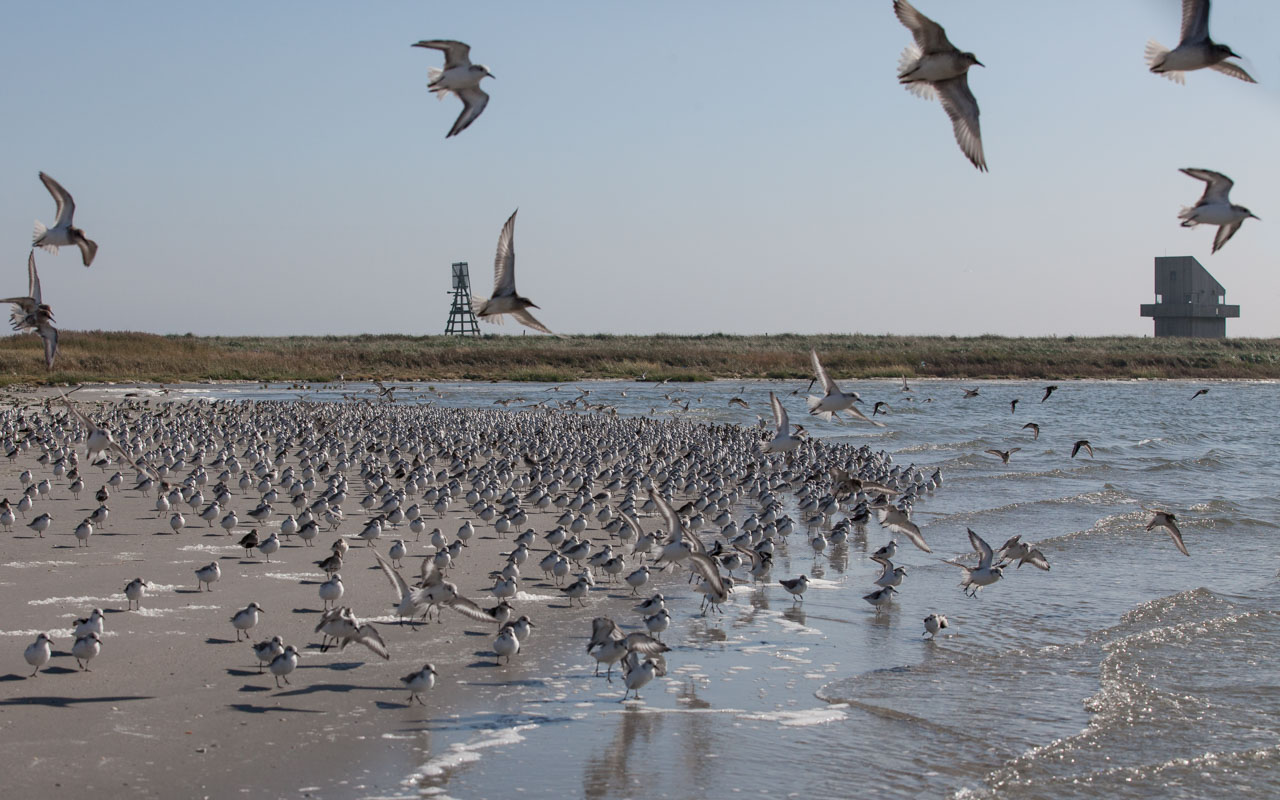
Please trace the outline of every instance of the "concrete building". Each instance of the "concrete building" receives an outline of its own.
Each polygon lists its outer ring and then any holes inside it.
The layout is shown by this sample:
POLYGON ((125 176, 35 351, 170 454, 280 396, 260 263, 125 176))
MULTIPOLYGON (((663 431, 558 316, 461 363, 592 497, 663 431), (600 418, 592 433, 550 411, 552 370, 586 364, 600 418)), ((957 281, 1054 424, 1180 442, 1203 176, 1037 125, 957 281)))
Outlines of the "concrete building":
POLYGON ((1225 322, 1227 318, 1239 318, 1241 308, 1237 305, 1224 305, 1225 290, 1193 256, 1155 257, 1155 303, 1140 305, 1140 316, 1154 318, 1155 337, 1169 337, 1226 338, 1225 322))

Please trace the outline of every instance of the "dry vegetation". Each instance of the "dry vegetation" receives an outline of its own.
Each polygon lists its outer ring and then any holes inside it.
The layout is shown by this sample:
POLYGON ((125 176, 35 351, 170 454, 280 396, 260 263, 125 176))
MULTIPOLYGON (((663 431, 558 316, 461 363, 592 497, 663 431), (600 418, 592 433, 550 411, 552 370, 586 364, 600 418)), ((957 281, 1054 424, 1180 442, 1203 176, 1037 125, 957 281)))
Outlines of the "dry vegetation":
POLYGON ((449 379, 555 381, 599 378, 696 380, 719 378, 809 378, 808 348, 817 347, 828 369, 837 377, 1068 378, 1280 378, 1280 339, 1193 340, 1122 337, 1081 338, 933 337, 848 335, 704 336, 492 336, 465 339, 445 336, 235 337, 164 336, 127 332, 69 332, 63 332, 56 370, 44 370, 40 340, 32 335, 0 338, 0 383, 71 383, 97 381, 287 380, 319 381, 337 378, 449 379))

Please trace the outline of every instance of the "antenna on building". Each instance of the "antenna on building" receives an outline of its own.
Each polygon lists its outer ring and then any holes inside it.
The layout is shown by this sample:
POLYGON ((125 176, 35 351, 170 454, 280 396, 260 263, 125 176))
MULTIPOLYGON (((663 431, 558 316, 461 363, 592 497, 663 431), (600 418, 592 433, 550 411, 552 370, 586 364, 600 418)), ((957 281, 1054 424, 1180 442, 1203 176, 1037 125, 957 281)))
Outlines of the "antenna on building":
POLYGON ((444 335, 480 336, 479 327, 471 305, 471 295, 469 277, 469 267, 467 262, 454 262, 452 266, 452 302, 444 335))

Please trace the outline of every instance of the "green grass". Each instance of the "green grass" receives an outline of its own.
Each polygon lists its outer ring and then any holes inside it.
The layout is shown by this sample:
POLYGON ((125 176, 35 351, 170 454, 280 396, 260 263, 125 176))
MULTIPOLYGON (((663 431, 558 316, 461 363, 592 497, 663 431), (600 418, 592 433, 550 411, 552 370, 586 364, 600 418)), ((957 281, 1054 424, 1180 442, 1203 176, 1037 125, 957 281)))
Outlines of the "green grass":
POLYGON ((0 337, 0 384, 217 380, 326 381, 344 375, 349 379, 566 381, 599 378, 697 381, 724 378, 808 379, 811 375, 807 351, 816 347, 833 377, 1062 378, 1280 378, 1280 339, 1160 339, 1131 337, 1057 338, 871 336, 867 335, 675 336, 489 336, 477 338, 383 335, 300 337, 220 337, 166 336, 131 332, 63 331, 56 370, 44 370, 40 339, 31 335, 0 337))

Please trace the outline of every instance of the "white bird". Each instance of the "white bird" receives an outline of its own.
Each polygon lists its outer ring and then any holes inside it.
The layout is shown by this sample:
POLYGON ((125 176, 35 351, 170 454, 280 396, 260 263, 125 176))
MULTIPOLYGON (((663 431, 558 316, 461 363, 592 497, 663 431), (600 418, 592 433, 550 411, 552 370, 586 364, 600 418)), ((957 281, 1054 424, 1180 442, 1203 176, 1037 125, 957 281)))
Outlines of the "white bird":
POLYGON ((511 657, 519 652, 520 648, 520 642, 518 638, 515 634, 513 628, 508 625, 503 627, 494 641, 494 650, 501 665, 501 659, 506 658, 509 665, 511 657))
POLYGON ((102 635, 105 633, 104 624, 105 616, 102 610, 98 608, 94 608, 88 617, 84 618, 76 619, 73 626, 73 634, 76 638, 80 638, 88 633, 93 632, 102 635))
POLYGON ((26 647, 24 654, 25 661, 34 668, 31 676, 37 675, 39 670, 50 660, 52 654, 51 647, 53 643, 52 639, 45 633, 40 633, 34 642, 26 647))
POLYGON ((400 678, 401 682, 405 683, 410 692, 409 701, 417 700, 419 704, 425 705, 421 698, 422 693, 431 689, 435 685, 437 674, 434 664, 426 663, 421 669, 400 678))
POLYGON ((77 638, 72 648, 72 654, 83 671, 89 671, 88 662, 99 654, 101 649, 101 639, 97 632, 90 631, 86 634, 77 638))
POLYGON ((770 391, 770 401, 774 419, 775 429, 775 434, 771 440, 765 444, 763 448, 766 453, 783 452, 791 452, 801 445, 802 440, 792 435, 788 414, 774 393, 770 391))
POLYGON ((486 321, 501 324, 501 315, 510 314, 517 322, 542 333, 552 334, 550 330, 528 312, 527 308, 540 308, 529 299, 518 294, 515 286, 514 265, 515 259, 513 238, 517 209, 505 223, 500 234, 495 260, 493 293, 488 300, 472 297, 472 306, 476 316, 486 321))
POLYGON ((422 40, 411 46, 440 50, 445 54, 444 69, 430 67, 428 88, 441 100, 449 93, 457 95, 463 104, 463 109, 446 137, 450 138, 465 130, 484 111, 490 96, 479 87, 484 77, 495 77, 486 66, 471 63, 469 56, 469 45, 454 40, 422 40))
POLYGON ((906 536, 920 549, 928 553, 933 552, 925 541, 918 526, 910 520, 908 512, 896 506, 889 506, 878 509, 878 519, 880 524, 891 531, 901 533, 906 536))
POLYGON ((237 636, 237 641, 239 641, 242 633, 248 638, 248 631, 255 627, 258 623, 260 613, 264 613, 259 605, 255 602, 251 602, 248 606, 236 612, 230 620, 236 630, 237 636))
POLYGON ((1147 532, 1157 527, 1164 527, 1174 543, 1182 554, 1188 556, 1190 555, 1183 541, 1174 513, 1161 511, 1152 511, 1154 517, 1146 527, 1147 532))
POLYGON ((1209 0, 1183 0, 1180 41, 1176 49, 1170 50, 1154 40, 1148 41, 1144 54, 1150 70, 1180 84, 1185 84, 1185 72, 1206 68, 1215 70, 1249 83, 1257 83, 1245 70, 1236 64, 1227 62, 1226 58, 1242 58, 1227 45, 1213 42, 1210 38, 1208 28, 1210 5, 1209 0))
POLYGON ((595 673, 598 677, 598 666, 603 663, 608 665, 606 679, 611 682, 612 667, 629 653, 634 652, 649 656, 657 656, 670 650, 667 645, 643 633, 636 632, 624 636, 615 622, 607 617, 595 617, 592 622, 593 628, 592 635, 586 647, 587 653, 597 661, 595 673))
POLYGON ((896 588, 889 586, 863 596, 863 599, 875 607, 877 615, 884 610, 892 600, 893 594, 897 592, 896 588))
POLYGON ((279 550, 281 544, 276 532, 272 531, 266 539, 261 541, 256 547, 264 556, 269 563, 270 555, 279 550))
POLYGON ((33 245, 55 254, 61 246, 76 246, 80 249, 84 266, 89 267, 94 259, 98 248, 97 244, 86 237, 83 230, 73 227, 73 217, 75 210, 75 204, 71 195, 55 180, 41 171, 38 176, 56 202, 56 219, 53 228, 48 228, 42 223, 36 220, 33 238, 33 245))
POLYGON ((802 600, 802 596, 809 586, 810 582, 807 576, 802 574, 799 578, 793 579, 783 579, 779 581, 780 585, 791 594, 796 601, 802 600))
POLYGON ((26 525, 36 532, 40 538, 43 538, 43 532, 49 528, 54 519, 52 516, 46 513, 42 513, 26 525))
POLYGON ((185 518, 181 512, 175 512, 170 519, 170 527, 175 534, 179 533, 185 525, 185 518))
POLYGON ((44 343, 46 366, 52 369, 58 346, 58 331, 53 326, 54 318, 50 307, 43 303, 40 282, 34 257, 34 251, 30 251, 28 260, 29 296, 7 298, 1 301, 11 303, 15 306, 11 313, 11 322, 13 330, 19 332, 33 332, 40 336, 44 343))
POLYGON ((925 632, 921 635, 933 637, 941 630, 949 627, 948 622, 946 617, 939 614, 933 613, 924 618, 925 632))
POLYGON ((280 681, 282 677, 286 685, 290 683, 287 676, 297 668, 299 658, 297 649, 292 645, 287 645, 283 651, 270 662, 269 669, 275 677, 277 688, 281 688, 280 681))
POLYGON ((268 640, 263 641, 252 645, 252 649, 256 658, 259 662, 259 670, 261 674, 265 665, 270 664, 275 658, 284 652, 284 644, 282 638, 277 635, 268 640))
POLYGON ((992 548, 975 532, 968 528, 967 532, 972 546, 979 555, 979 562, 977 567, 972 567, 953 561, 944 562, 961 568, 965 574, 960 585, 971 598, 983 587, 990 585, 1001 579, 1003 575, 1003 565, 993 565, 994 555, 992 548))
POLYGON ((402 539, 394 539, 392 545, 388 552, 389 557, 393 564, 397 567, 401 566, 400 562, 406 554, 407 550, 405 543, 402 539))
POLYGON ((74 534, 77 539, 77 546, 83 545, 87 547, 89 545, 88 541, 94 531, 93 525, 87 517, 74 529, 74 534))
POLYGON ((220 579, 221 575, 220 568, 216 561, 194 571, 198 579, 198 586, 201 588, 207 587, 209 591, 212 591, 212 583, 220 579))
POLYGON ((622 658, 623 678, 626 690, 620 702, 625 702, 629 693, 635 692, 634 700, 640 700, 639 689, 651 682, 654 676, 666 676, 666 666, 665 659, 660 655, 649 656, 642 659, 637 651, 630 651, 622 658))
POLYGON ((361 623, 349 607, 338 607, 325 612, 315 630, 323 633, 326 639, 322 641, 321 651, 326 650, 328 646, 337 645, 341 652, 347 645, 354 642, 362 645, 385 660, 389 660, 389 652, 385 643, 376 629, 371 623, 361 623))
POLYGON ((942 27, 921 13, 905 0, 894 0, 894 11, 900 21, 912 32, 915 42, 906 48, 900 57, 898 79, 910 92, 925 99, 938 98, 952 123, 956 140, 962 151, 979 171, 987 170, 980 133, 978 104, 968 85, 967 72, 972 65, 984 66, 972 53, 960 51, 949 42, 942 27))
POLYGON ((853 406, 862 399, 857 392, 844 393, 826 371, 820 361, 815 349, 810 350, 811 363, 818 383, 822 386, 825 394, 821 397, 810 395, 807 399, 809 414, 817 416, 825 421, 829 421, 841 411, 846 411, 855 419, 871 423, 879 427, 884 427, 883 423, 868 418, 853 406))
POLYGON ((344 588, 340 573, 334 573, 334 575, 319 585, 318 590, 319 597, 324 603, 326 609, 330 608, 333 604, 343 596, 344 592, 344 588))
POLYGON ((907 573, 906 567, 895 567, 888 559, 879 561, 882 567, 881 575, 874 581, 875 585, 882 587, 893 586, 899 586, 907 573))
POLYGON ((123 591, 128 601, 130 610, 132 610, 135 604, 140 610, 142 598, 144 598, 149 585, 143 578, 135 578, 124 587, 123 591))
POLYGON ((1204 193, 1194 206, 1182 208, 1178 215, 1184 227, 1194 227, 1200 224, 1205 224, 1218 226, 1211 253, 1215 253, 1223 247, 1239 229, 1247 218, 1260 219, 1248 209, 1230 202, 1229 194, 1234 182, 1225 175, 1211 170, 1192 168, 1181 168, 1180 172, 1207 183, 1204 193))

